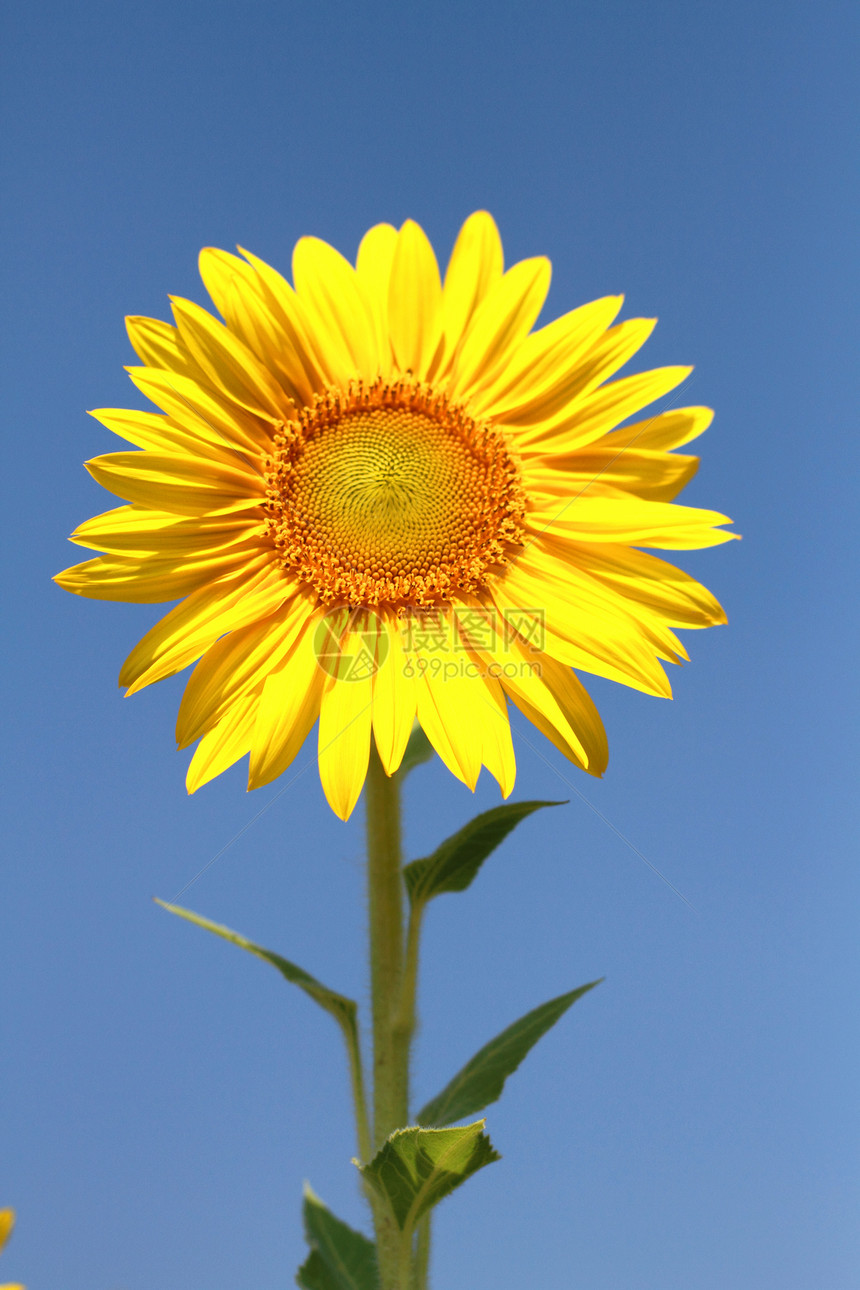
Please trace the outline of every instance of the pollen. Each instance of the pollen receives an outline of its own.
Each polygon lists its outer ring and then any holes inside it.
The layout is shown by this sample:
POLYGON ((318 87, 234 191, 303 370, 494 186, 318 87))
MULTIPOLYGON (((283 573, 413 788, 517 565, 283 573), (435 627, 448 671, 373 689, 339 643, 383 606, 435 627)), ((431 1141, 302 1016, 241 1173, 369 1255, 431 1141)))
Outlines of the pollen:
POLYGON ((276 436, 267 474, 267 511, 270 536, 284 566, 314 587, 323 604, 337 601, 352 605, 432 606, 480 588, 487 573, 504 565, 523 541, 525 500, 517 467, 498 431, 473 420, 466 412, 423 383, 404 378, 393 382, 352 383, 347 391, 331 390, 319 396, 276 436))

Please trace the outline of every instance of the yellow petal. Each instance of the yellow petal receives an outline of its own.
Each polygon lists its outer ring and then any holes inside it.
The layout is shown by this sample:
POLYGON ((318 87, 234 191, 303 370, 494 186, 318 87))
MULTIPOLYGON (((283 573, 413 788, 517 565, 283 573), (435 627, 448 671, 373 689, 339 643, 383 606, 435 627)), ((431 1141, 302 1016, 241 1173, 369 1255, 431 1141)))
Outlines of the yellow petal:
POLYGON ((409 372, 420 380, 424 377, 437 349, 442 330, 442 291, 438 266, 433 249, 424 231, 413 220, 407 220, 399 231, 391 269, 388 305, 389 329, 393 351, 401 373, 409 372))
POLYGON ((452 398, 461 398, 468 394, 473 384, 495 372, 515 350, 530 330, 542 308, 550 284, 551 268, 549 261, 541 256, 515 264, 491 290, 474 312, 466 330, 462 344, 453 362, 450 392, 452 398))
POLYGON ((482 724, 485 720, 484 703, 480 679, 476 677, 468 655, 458 644, 450 610, 441 609, 427 614, 414 614, 404 621, 404 642, 409 659, 408 670, 414 676, 418 719, 433 747, 449 769, 471 789, 475 788, 482 764, 482 724))
POLYGON ((708 589, 682 570, 650 554, 624 546, 607 543, 585 544, 562 538, 545 538, 541 539, 562 558, 567 559, 626 599, 645 605, 648 610, 674 626, 699 628, 726 623, 726 615, 720 604, 708 589))
POLYGON ((703 407, 686 407, 657 414, 645 420, 625 426, 606 435, 594 446, 623 450, 629 447, 651 451, 665 451, 682 446, 701 435, 710 426, 714 415, 711 409, 703 407))
POLYGON ((192 593, 164 617, 145 635, 128 656, 120 672, 119 684, 133 693, 162 678, 176 673, 198 658, 224 634, 271 614, 296 588, 278 567, 273 568, 269 555, 264 555, 255 562, 249 561, 246 567, 207 584, 192 593))
POLYGON ((400 621, 394 612, 388 612, 381 618, 386 639, 380 642, 380 665, 374 677, 372 718, 375 743, 386 774, 391 775, 399 768, 411 733, 416 712, 415 679, 402 643, 400 621))
POLYGON ((450 771, 474 792, 482 764, 481 757, 482 741, 476 737, 475 728, 470 719, 474 706, 465 684, 456 682, 453 678, 446 681, 422 674, 416 682, 417 712, 418 719, 433 748, 450 771))
POLYGON ((486 211, 477 211, 469 217, 460 230, 446 271, 443 289, 444 332, 446 339, 446 357, 440 369, 440 376, 447 367, 457 348, 476 309, 502 278, 503 268, 503 254, 501 240, 495 222, 486 211))
POLYGON ((597 709, 578 679, 568 667, 516 637, 500 635, 493 647, 476 651, 486 669, 499 680, 502 687, 525 715, 570 759, 594 775, 603 775, 608 759, 608 746, 605 731, 597 709))
POLYGON ((180 517, 171 513, 133 505, 116 508, 83 522, 71 535, 70 541, 87 548, 117 554, 142 556, 147 554, 180 555, 210 553, 221 553, 252 538, 263 540, 267 530, 265 522, 244 517, 180 517))
POLYGON ((372 714, 373 679, 379 652, 379 632, 376 617, 359 613, 348 616, 347 625, 339 636, 339 655, 330 657, 321 702, 318 737, 320 779, 329 804, 339 819, 348 819, 360 795, 366 775, 369 757, 372 714))
POLYGON ((327 675, 319 665, 314 649, 314 634, 321 615, 317 614, 309 620, 284 663, 265 682, 253 733, 248 785, 249 789, 260 787, 277 778, 290 764, 298 752, 318 717, 323 686, 327 675))
MULTIPOLYGON (((498 681, 497 668, 487 666, 487 656, 477 648, 481 643, 493 645, 497 638, 497 613, 490 600, 483 602, 476 596, 461 592, 444 619, 443 635, 437 630, 423 633, 426 643, 421 666, 432 677, 434 669, 443 685, 449 677, 463 678, 466 684, 465 701, 471 704, 465 722, 469 739, 478 748, 478 759, 496 779, 504 797, 508 796, 515 783, 516 767, 506 700, 498 681)), ((448 742, 455 748, 455 740, 449 733, 448 742)), ((420 633, 423 627, 419 619, 415 629, 420 633)))
POLYGON ((319 238, 305 237, 299 240, 293 254, 293 275, 297 293, 307 313, 315 322, 318 335, 325 337, 326 350, 332 347, 338 350, 350 375, 363 377, 367 381, 373 381, 379 373, 379 354, 377 346, 373 312, 367 300, 363 286, 349 262, 333 248, 319 238))
POLYGON ((250 751, 252 737, 259 701, 259 692, 238 700, 227 712, 219 723, 202 738, 190 762, 186 777, 187 791, 192 794, 205 784, 228 769, 250 751))
POLYGON ((198 255, 198 269, 207 291, 228 327, 235 331, 245 343, 249 345, 249 340, 236 327, 232 312, 232 287, 237 278, 262 302, 256 272, 244 259, 214 247, 204 247, 198 255))
POLYGON ((278 421, 289 417, 290 411, 283 392, 263 365, 243 342, 205 310, 191 301, 171 296, 171 303, 181 338, 208 380, 234 402, 256 415, 278 421))
POLYGON ((692 369, 688 367, 665 367, 623 378, 574 401, 554 417, 519 429, 517 445, 519 451, 561 452, 571 451, 604 435, 628 417, 672 390, 688 376, 692 369))
POLYGON ((669 697, 672 689, 656 659, 654 651, 624 617, 623 604, 619 604, 617 612, 609 612, 605 603, 596 603, 596 597, 579 594, 573 604, 568 589, 510 566, 504 576, 490 583, 489 592, 501 616, 501 622, 508 633, 515 631, 530 642, 536 650, 547 653, 566 664, 649 693, 669 697))
MULTIPOLYGON (((532 725, 542 734, 569 760, 579 768, 587 771, 587 767, 575 747, 566 739, 562 735, 541 711, 526 701, 521 692, 514 692, 510 687, 506 687, 509 699, 528 721, 532 725)), ((529 736, 524 736, 527 742, 529 736)))
POLYGON ((312 602, 300 592, 283 605, 273 614, 232 631, 210 647, 192 672, 181 701, 176 724, 176 739, 179 747, 188 746, 223 718, 227 711, 250 690, 260 688, 268 675, 277 670, 287 657, 312 612, 312 602))
POLYGON ((472 407, 502 421, 508 419, 516 412, 530 407, 539 399, 571 378, 571 373, 577 370, 579 361, 611 323, 621 307, 624 296, 613 296, 600 299, 580 307, 527 336, 495 378, 477 386, 472 399, 472 407))
POLYGON ((481 668, 482 691, 481 696, 485 706, 480 727, 482 761, 499 785, 503 798, 507 798, 515 787, 516 771, 516 760, 512 740, 510 723, 504 691, 500 683, 481 668))
POLYGON ((526 462, 523 469, 523 482, 528 494, 537 491, 551 494, 562 499, 580 496, 598 482, 653 501, 672 501, 696 473, 700 460, 693 456, 628 448, 604 447, 605 439, 568 454, 557 454, 526 462))
POLYGON ((546 655, 531 648, 515 638, 510 638, 492 652, 479 651, 488 668, 495 668, 502 688, 512 700, 561 750, 568 758, 584 769, 588 769, 589 755, 580 733, 570 721, 555 695, 543 679, 543 664, 554 661, 546 655), (526 710, 531 709, 533 716, 526 710))
POLYGON ((215 248, 203 248, 199 258, 200 274, 212 299, 228 326, 258 358, 265 367, 277 380, 288 397, 298 403, 312 402, 314 391, 290 337, 278 323, 266 302, 259 276, 253 267, 243 259, 215 248))
POLYGON ((290 345, 289 339, 277 325, 266 307, 239 281, 234 280, 229 290, 231 313, 237 332, 242 335, 249 347, 260 359, 265 368, 277 381, 290 403, 297 407, 312 403, 314 391, 307 379, 302 362, 290 345))
POLYGON ((597 709, 583 685, 569 668, 549 657, 541 659, 541 679, 554 698, 571 729, 575 730, 588 758, 586 770, 591 774, 599 777, 604 774, 608 763, 609 752, 606 732, 597 709))
POLYGON ((0 1209, 0 1251, 5 1245, 14 1227, 15 1221, 15 1211, 10 1208, 0 1209))
MULTIPOLYGON (((552 624, 565 636, 574 640, 587 621, 593 622, 595 631, 601 631, 610 639, 615 639, 623 650, 625 641, 637 640, 649 652, 666 661, 675 662, 688 657, 681 643, 662 621, 655 621, 653 616, 638 606, 627 604, 600 581, 594 579, 579 566, 559 551, 559 543, 552 544, 542 535, 536 539, 517 560, 516 570, 518 575, 531 579, 533 593, 542 587, 545 593, 560 594, 569 606, 567 612, 552 624)), ((662 685, 662 673, 654 666, 654 673, 662 685)))
POLYGON ((330 364, 323 341, 317 340, 301 302, 285 278, 265 262, 240 246, 239 251, 257 272, 263 297, 277 325, 287 338, 291 349, 301 363, 309 386, 317 393, 322 392, 326 385, 338 383, 341 368, 338 363, 330 364))
POLYGON ((580 402, 624 365, 643 346, 657 322, 653 319, 631 319, 607 331, 587 349, 584 355, 552 384, 531 399, 522 401, 520 406, 504 416, 507 423, 528 426, 567 416, 576 410, 580 402))
MULTIPOLYGON (((539 661, 540 680, 551 698, 551 703, 537 691, 528 691, 530 698, 542 700, 541 714, 550 726, 551 732, 545 730, 554 744, 571 760, 577 761, 576 750, 570 739, 570 731, 575 733, 578 747, 582 749, 586 759, 582 768, 597 777, 601 777, 607 768, 609 753, 606 732, 596 707, 582 684, 569 668, 544 654, 539 661), (565 724, 561 725, 557 719, 560 712, 565 724)), ((521 698, 511 695, 515 703, 525 711, 521 698)))
POLYGON ((271 448, 273 427, 270 422, 265 425, 245 410, 209 390, 199 383, 172 372, 145 368, 127 368, 131 380, 144 395, 170 415, 172 419, 200 437, 220 437, 224 442, 255 459, 271 448))
POLYGON ((571 738, 572 727, 565 721, 563 726, 558 714, 562 711, 547 686, 531 697, 539 698, 544 708, 537 707, 525 700, 524 691, 506 684, 511 700, 527 719, 533 725, 569 760, 579 768, 599 776, 604 772, 597 770, 592 771, 583 759, 582 753, 578 750, 581 746, 580 741, 571 738), (547 711, 553 714, 555 720, 550 720, 547 711))
POLYGON ((231 550, 225 552, 172 555, 164 557, 150 554, 139 557, 116 555, 106 555, 71 567, 54 576, 54 581, 68 591, 83 597, 134 603, 159 603, 175 600, 235 570, 244 570, 255 553, 253 549, 231 550))
POLYGON ((731 540, 738 536, 715 527, 733 522, 730 518, 718 512, 674 504, 630 498, 594 498, 584 495, 554 511, 534 512, 527 517, 528 527, 533 533, 566 536, 578 541, 621 543, 637 546, 672 549, 691 549, 707 547, 731 540))
POLYGON ((398 238, 397 230, 391 224, 380 224, 373 227, 364 235, 359 246, 356 264, 356 271, 373 314, 380 364, 380 375, 387 376, 391 374, 391 350, 388 327, 388 303, 391 269, 398 238))
POLYGON ((125 320, 128 335, 133 348, 144 364, 153 368, 177 372, 191 379, 199 379, 201 374, 195 362, 182 343, 177 329, 167 322, 142 316, 128 316, 125 320))
POLYGON ((199 515, 227 508, 258 506, 265 498, 265 481, 247 468, 239 469, 218 462, 172 454, 142 451, 106 454, 85 463, 85 467, 99 484, 127 501, 182 515, 199 515))
POLYGON ((126 409, 93 409, 89 414, 117 435, 140 448, 192 456, 202 456, 241 469, 246 468, 246 460, 224 442, 223 437, 202 422, 195 422, 193 426, 181 425, 167 416, 126 409))

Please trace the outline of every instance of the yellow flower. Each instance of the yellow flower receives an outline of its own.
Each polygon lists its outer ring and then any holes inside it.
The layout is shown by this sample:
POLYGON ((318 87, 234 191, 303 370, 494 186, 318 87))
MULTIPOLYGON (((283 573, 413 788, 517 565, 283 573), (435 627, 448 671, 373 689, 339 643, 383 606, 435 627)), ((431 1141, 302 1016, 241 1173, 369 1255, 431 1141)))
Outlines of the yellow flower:
MULTIPOLYGON (((0 1252, 5 1247, 14 1226, 15 1220, 15 1212, 11 1209, 0 1209, 0 1252)), ((24 1290, 24 1287, 17 1283, 7 1283, 0 1286, 0 1290, 24 1290)))
POLYGON ((86 463, 92 477, 129 504, 84 522, 71 540, 104 554, 57 575, 60 585, 82 596, 139 602, 180 601, 133 649, 119 676, 130 694, 197 661, 180 706, 176 735, 181 748, 199 741, 187 777, 192 792, 250 752, 249 788, 268 784, 288 767, 319 718, 319 770, 328 801, 342 819, 350 814, 365 779, 371 736, 389 775, 397 769, 416 715, 445 765, 473 789, 484 764, 508 795, 516 772, 507 707, 510 700, 575 764, 599 776, 608 751, 600 717, 572 668, 610 678, 652 694, 671 695, 661 663, 688 657, 672 629, 725 622, 718 601, 693 578, 638 548, 699 548, 728 540, 725 515, 672 503, 697 466, 697 458, 670 452, 705 431, 713 414, 700 407, 676 408, 618 427, 677 387, 691 369, 673 366, 610 380, 647 339, 654 320, 615 321, 622 297, 600 298, 533 332, 549 287, 550 263, 540 256, 503 269, 501 241, 491 216, 478 211, 463 225, 442 282, 433 249, 418 224, 374 226, 361 241, 355 266, 315 237, 301 238, 293 255, 293 286, 256 256, 205 249, 200 258, 201 276, 225 323, 186 299, 173 299, 175 326, 139 316, 127 320, 132 344, 145 366, 128 369, 135 386, 164 413, 101 409, 92 415, 142 451, 111 453, 86 463))

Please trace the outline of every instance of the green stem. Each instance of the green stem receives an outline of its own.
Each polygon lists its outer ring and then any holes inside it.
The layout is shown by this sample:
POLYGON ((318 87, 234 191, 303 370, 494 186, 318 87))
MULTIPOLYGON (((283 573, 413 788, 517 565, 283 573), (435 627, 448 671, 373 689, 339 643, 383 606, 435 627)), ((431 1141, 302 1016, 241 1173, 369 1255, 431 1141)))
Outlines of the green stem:
POLYGON ((414 1269, 413 1284, 414 1290, 428 1290, 431 1235, 431 1216, 429 1212, 419 1220, 417 1231, 417 1243, 414 1269))
POLYGON ((397 1008, 394 1024, 395 1043, 401 1048, 405 1049, 407 1062, 416 1027, 416 1004, 420 939, 424 907, 421 903, 411 905, 407 927, 404 964, 397 1008))
POLYGON ((405 1239, 401 1233, 400 1260, 396 1285, 404 1290, 411 1290, 413 1275, 413 1239, 405 1239))
POLYGON ((408 1063, 399 1034, 398 1015, 402 984, 404 952, 399 786, 395 777, 387 777, 376 752, 372 747, 367 783, 368 900, 369 908, 373 1039, 374 1104, 373 1127, 374 1148, 378 1149, 394 1129, 405 1127, 408 1121, 408 1063))
MULTIPOLYGON (((388 778, 372 745, 366 790, 366 813, 373 1048, 373 1145, 377 1151, 392 1132, 408 1124, 409 1043, 398 1024, 404 961, 403 890, 401 857, 399 785, 396 777, 388 778)), ((392 1215, 381 1205, 374 1206, 381 1290, 408 1290, 408 1281, 403 1280, 403 1238, 392 1215)))

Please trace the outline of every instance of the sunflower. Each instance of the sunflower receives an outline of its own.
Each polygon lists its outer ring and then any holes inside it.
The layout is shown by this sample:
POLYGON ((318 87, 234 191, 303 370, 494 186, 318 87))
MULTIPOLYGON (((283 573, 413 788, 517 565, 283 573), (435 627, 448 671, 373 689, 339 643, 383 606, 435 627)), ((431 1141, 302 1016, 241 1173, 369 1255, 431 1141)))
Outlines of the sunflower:
POLYGON ((224 322, 186 299, 172 299, 175 325, 139 316, 127 319, 130 339, 144 366, 129 368, 133 383, 161 413, 105 408, 91 414, 139 450, 110 453, 86 463, 93 478, 127 503, 81 524, 71 541, 102 554, 57 575, 58 584, 81 596, 139 602, 180 601, 134 647, 119 676, 129 695, 196 662, 178 711, 178 746, 197 744, 186 778, 192 792, 250 752, 249 788, 270 783, 288 767, 318 720, 320 778, 333 811, 347 819, 362 790, 372 739, 387 774, 397 771, 416 717, 444 764, 472 789, 485 765, 508 796, 516 775, 508 708, 512 703, 574 763, 595 776, 606 769, 607 743, 600 717, 573 669, 609 678, 657 696, 672 693, 662 665, 688 657, 673 629, 725 622, 720 604, 697 580, 641 549, 701 548, 729 540, 723 514, 673 503, 697 468, 697 458, 672 452, 706 430, 713 413, 702 407, 671 408, 634 422, 629 419, 676 388, 691 369, 674 365, 611 380, 648 338, 655 320, 616 321, 623 298, 603 297, 533 331, 550 285, 550 263, 540 256, 504 268, 500 236, 490 215, 477 211, 458 235, 443 281, 428 237, 416 223, 376 225, 361 240, 355 267, 324 241, 304 236, 294 248, 293 285, 251 253, 201 252, 200 275, 224 322))

